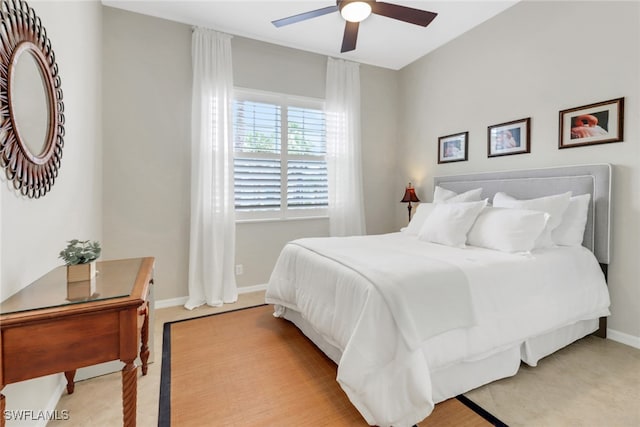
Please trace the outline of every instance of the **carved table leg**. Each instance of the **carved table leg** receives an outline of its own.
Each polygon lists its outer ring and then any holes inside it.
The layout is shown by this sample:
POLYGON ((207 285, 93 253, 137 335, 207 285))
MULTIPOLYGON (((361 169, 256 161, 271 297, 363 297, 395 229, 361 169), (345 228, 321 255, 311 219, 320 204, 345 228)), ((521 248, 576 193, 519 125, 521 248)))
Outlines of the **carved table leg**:
MULTIPOLYGON (((5 421, 6 423, 5 416, 6 404, 4 395, 0 393, 0 427, 5 427, 5 421)), ((5 387, 3 386, 4 385, 0 386, 0 390, 1 390, 5 387)))
POLYGON ((123 410, 123 427, 135 427, 136 423, 137 391, 137 371, 135 361, 133 360, 125 362, 125 365, 122 370, 122 388, 123 410))
POLYGON ((64 374, 67 380, 67 390, 68 394, 73 394, 75 386, 74 378, 76 373, 76 369, 72 371, 68 371, 64 372, 64 374))
POLYGON ((148 345, 149 331, 149 307, 147 302, 147 306, 145 307, 143 324, 141 330, 141 338, 140 357, 142 364, 142 375, 146 375, 148 368, 148 361, 150 353, 148 345))

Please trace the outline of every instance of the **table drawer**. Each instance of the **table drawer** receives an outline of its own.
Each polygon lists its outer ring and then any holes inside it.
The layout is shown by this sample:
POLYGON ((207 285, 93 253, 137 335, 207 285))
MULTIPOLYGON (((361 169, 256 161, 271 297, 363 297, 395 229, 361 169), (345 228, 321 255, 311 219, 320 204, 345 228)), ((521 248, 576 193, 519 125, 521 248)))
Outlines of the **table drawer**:
POLYGON ((120 343, 120 315, 116 310, 107 312, 74 316, 47 323, 35 323, 31 325, 23 325, 19 328, 8 328, 3 330, 2 339, 4 360, 2 365, 5 383, 20 381, 35 377, 67 371, 107 361, 119 359, 120 343))

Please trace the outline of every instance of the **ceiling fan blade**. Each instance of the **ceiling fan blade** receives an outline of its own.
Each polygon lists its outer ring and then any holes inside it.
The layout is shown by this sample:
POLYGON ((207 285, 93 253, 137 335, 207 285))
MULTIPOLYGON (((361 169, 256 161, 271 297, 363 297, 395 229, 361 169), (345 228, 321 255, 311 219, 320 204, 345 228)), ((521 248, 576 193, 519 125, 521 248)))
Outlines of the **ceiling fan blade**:
POLYGON ((425 27, 430 24, 433 19, 437 16, 437 13, 422 10, 404 6, 381 2, 373 2, 375 3, 370 3, 372 7, 372 13, 384 16, 406 22, 425 27))
POLYGON ((281 27, 287 25, 293 24, 298 22, 325 15, 334 12, 338 11, 338 6, 336 5, 334 6, 330 6, 312 11, 306 12, 285 18, 280 19, 272 21, 272 24, 277 27, 281 27))
POLYGON ((342 44, 341 53, 343 53, 355 50, 357 41, 359 22, 354 22, 346 21, 345 29, 342 44))

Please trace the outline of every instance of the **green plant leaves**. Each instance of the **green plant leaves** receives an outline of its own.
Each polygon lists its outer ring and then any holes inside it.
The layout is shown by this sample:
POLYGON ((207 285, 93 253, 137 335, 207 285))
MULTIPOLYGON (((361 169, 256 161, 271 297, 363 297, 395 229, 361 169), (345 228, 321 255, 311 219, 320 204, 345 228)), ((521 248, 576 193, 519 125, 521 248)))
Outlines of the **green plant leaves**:
POLYGON ((72 265, 89 263, 97 259, 101 253, 101 247, 99 242, 95 241, 73 239, 69 241, 67 247, 59 253, 59 258, 63 259, 66 265, 72 265))

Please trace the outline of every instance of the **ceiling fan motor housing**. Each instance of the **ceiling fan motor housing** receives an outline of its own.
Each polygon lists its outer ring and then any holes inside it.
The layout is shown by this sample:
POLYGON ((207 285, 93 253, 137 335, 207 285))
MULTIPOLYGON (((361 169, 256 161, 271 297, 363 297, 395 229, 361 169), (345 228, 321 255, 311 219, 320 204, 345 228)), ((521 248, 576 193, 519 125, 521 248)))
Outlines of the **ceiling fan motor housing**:
POLYGON ((340 11, 344 7, 350 3, 365 3, 370 4, 375 2, 375 0, 337 0, 336 3, 340 11))
POLYGON ((360 22, 367 18, 371 14, 373 7, 372 5, 373 1, 353 0, 337 0, 337 6, 343 18, 348 21, 353 22, 360 22))

